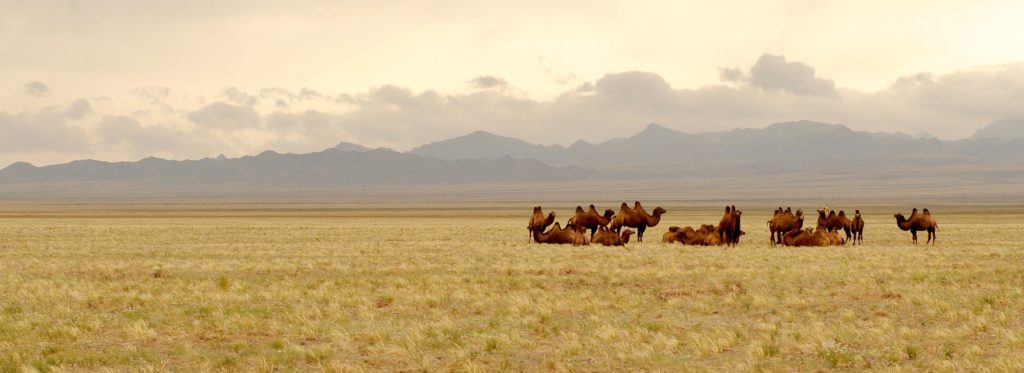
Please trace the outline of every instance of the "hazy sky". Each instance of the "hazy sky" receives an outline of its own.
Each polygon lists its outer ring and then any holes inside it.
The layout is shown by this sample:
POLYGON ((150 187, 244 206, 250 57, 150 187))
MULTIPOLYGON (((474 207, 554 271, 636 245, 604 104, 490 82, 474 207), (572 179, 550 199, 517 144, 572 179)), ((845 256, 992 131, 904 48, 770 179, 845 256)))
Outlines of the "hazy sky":
POLYGON ((254 154, 266 149, 294 152, 317 151, 341 141, 400 149, 481 129, 545 144, 603 140, 633 134, 652 121, 690 133, 763 126, 780 121, 805 119, 845 124, 857 130, 926 133, 949 139, 963 138, 995 119, 1024 112, 1024 1, 857 1, 559 2, 402 1, 384 2, 308 1, 0 1, 0 167, 16 160, 44 164, 82 158, 121 160, 153 155, 174 158, 254 154))

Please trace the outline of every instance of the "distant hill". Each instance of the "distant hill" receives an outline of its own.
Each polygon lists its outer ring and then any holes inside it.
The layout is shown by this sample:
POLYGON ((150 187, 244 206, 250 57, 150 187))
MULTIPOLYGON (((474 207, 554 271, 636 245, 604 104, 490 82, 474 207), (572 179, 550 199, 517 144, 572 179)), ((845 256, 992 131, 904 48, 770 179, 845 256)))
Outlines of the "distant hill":
POLYGON ((1009 117, 998 120, 979 130, 970 138, 971 140, 988 139, 1015 140, 1024 140, 1024 116, 1018 116, 1014 117, 1009 117))
POLYGON ((258 155, 231 159, 218 157, 199 160, 174 161, 150 157, 136 162, 108 162, 85 160, 50 166, 38 167, 25 163, 15 163, 0 171, 0 184, 31 183, 84 183, 107 182, 128 183, 139 186, 152 185, 173 186, 230 185, 289 187, 309 187, 431 184, 477 182, 577 180, 603 176, 599 173, 575 167, 556 168, 534 160, 524 160, 507 157, 496 159, 471 159, 450 161, 401 153, 386 149, 346 151, 333 149, 307 154, 283 154, 267 151, 258 155))
MULTIPOLYGON (((950 141, 908 135, 854 131, 843 125, 803 121, 772 124, 764 128, 691 134, 652 124, 630 137, 593 144, 580 140, 568 147, 535 145, 521 140, 478 131, 464 136, 428 144, 403 153, 384 148, 372 149, 345 142, 324 151, 306 154, 281 154, 269 151, 253 156, 230 159, 223 157, 179 161, 149 158, 134 162, 106 162, 86 160, 42 167, 19 162, 0 170, 0 192, 7 190, 29 195, 37 191, 63 191, 66 196, 92 190, 149 190, 155 186, 189 191, 215 187, 221 190, 289 190, 315 188, 445 185, 477 185, 512 182, 529 183, 598 181, 705 180, 709 186, 723 180, 746 185, 785 184, 832 183, 840 185, 912 185, 912 180, 952 180, 965 185, 991 185, 1024 183, 1024 141, 1008 134, 988 136, 1021 128, 1016 122, 996 122, 970 140, 950 141)), ((649 183, 635 182, 629 188, 641 191, 649 183)), ((580 183, 570 189, 580 191, 593 183, 580 183)))
POLYGON ((531 144, 519 139, 497 135, 484 131, 476 131, 466 135, 423 145, 408 151, 412 154, 448 160, 485 158, 494 159, 506 156, 522 159, 544 159, 564 151, 565 147, 557 146, 546 146, 531 144))
POLYGON ((930 164, 950 163, 954 164, 1011 163, 1024 161, 1024 153, 1016 150, 1018 146, 1024 146, 1022 141, 1002 139, 980 139, 951 142, 902 134, 876 133, 854 131, 845 126, 807 121, 775 123, 763 129, 737 129, 730 131, 689 134, 652 124, 631 137, 592 144, 580 141, 567 148, 532 145, 516 139, 478 134, 430 144, 428 151, 413 150, 421 154, 437 156, 447 159, 511 157, 536 159, 555 166, 574 165, 593 169, 646 171, 676 174, 682 176, 688 171, 713 172, 717 170, 744 170, 755 173, 805 170, 817 168, 823 171, 839 169, 870 171, 869 167, 910 168, 930 164), (505 144, 516 143, 515 147, 496 145, 496 139, 505 144), (481 139, 480 142, 466 141, 470 138, 481 139))

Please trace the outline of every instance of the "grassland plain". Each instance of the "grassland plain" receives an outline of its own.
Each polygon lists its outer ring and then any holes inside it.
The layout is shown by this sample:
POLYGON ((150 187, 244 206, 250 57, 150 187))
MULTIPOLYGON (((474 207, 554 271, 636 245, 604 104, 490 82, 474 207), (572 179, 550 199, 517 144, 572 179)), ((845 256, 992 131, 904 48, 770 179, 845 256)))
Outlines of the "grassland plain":
MULTIPOLYGON (((775 206, 743 207, 745 236, 739 248, 693 248, 659 243, 660 235, 668 226, 718 222, 717 207, 670 206, 662 224, 650 230, 647 242, 622 248, 549 246, 528 243, 525 225, 530 206, 435 208, 424 206, 385 208, 340 206, 152 205, 7 205, 0 207, 0 371, 98 370, 251 371, 305 370, 354 371, 516 371, 891 370, 1024 371, 1024 208, 931 208, 939 221, 938 246, 912 246, 909 233, 896 230, 892 207, 863 208, 867 222, 865 246, 829 248, 771 248, 765 223, 775 206)), ((564 205, 557 210, 563 223, 571 210, 564 205)))

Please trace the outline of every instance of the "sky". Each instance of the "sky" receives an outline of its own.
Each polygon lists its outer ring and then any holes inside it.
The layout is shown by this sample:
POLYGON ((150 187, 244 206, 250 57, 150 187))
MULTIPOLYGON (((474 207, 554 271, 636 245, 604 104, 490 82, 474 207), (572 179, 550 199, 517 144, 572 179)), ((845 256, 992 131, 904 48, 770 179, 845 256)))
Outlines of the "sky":
POLYGON ((628 1, 427 1, 117 1, 113 0, 31 1, 0 0, 0 167, 19 160, 41 165, 80 159, 134 160, 149 156, 178 159, 257 154, 265 150, 300 153, 318 151, 343 141, 405 150, 421 144, 482 130, 544 144, 570 144, 579 139, 594 142, 628 136, 653 123, 686 132, 723 131, 797 119, 843 124, 860 131, 906 132, 953 140, 964 138, 994 120, 1024 113, 1024 3, 1017 1, 628 1))

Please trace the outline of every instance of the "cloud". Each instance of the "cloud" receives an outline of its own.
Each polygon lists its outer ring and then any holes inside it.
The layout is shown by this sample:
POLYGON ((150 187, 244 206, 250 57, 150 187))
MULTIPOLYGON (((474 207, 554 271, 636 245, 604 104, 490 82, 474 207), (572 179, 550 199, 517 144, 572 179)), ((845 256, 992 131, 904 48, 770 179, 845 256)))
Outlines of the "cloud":
POLYGON ((25 112, 13 115, 0 112, 0 153, 6 154, 21 153, 45 153, 80 154, 90 150, 89 136, 82 128, 70 125, 66 122, 64 113, 56 109, 50 108, 37 112, 25 112))
POLYGON ((233 130, 247 128, 257 128, 261 125, 260 115, 251 106, 234 105, 223 102, 215 102, 190 113, 186 116, 190 121, 208 129, 233 130))
POLYGON ((503 79, 492 76, 480 76, 468 82, 470 87, 476 89, 495 89, 500 90, 506 88, 509 84, 503 79))
POLYGON ((26 83, 23 87, 23 92, 27 95, 35 97, 45 97, 50 93, 50 88, 45 84, 39 81, 33 81, 26 83))
POLYGON ((744 82, 748 79, 745 73, 742 69, 736 68, 719 68, 719 77, 720 81, 725 82, 731 83, 744 82))
POLYGON ((788 62, 784 56, 767 54, 761 56, 750 69, 749 83, 753 86, 769 91, 782 91, 802 95, 825 96, 836 96, 837 94, 834 81, 816 77, 815 68, 800 62, 788 62))
POLYGON ((150 125, 146 126, 134 118, 126 116, 104 116, 97 125, 94 132, 98 143, 109 151, 114 151, 136 157, 150 156, 193 157, 200 157, 207 156, 218 149, 223 151, 229 148, 229 144, 218 140, 216 136, 199 130, 195 132, 187 132, 170 125, 150 125))
POLYGON ((65 116, 70 119, 80 119, 92 113, 91 105, 89 101, 85 99, 80 99, 73 101, 69 108, 64 111, 65 116))

